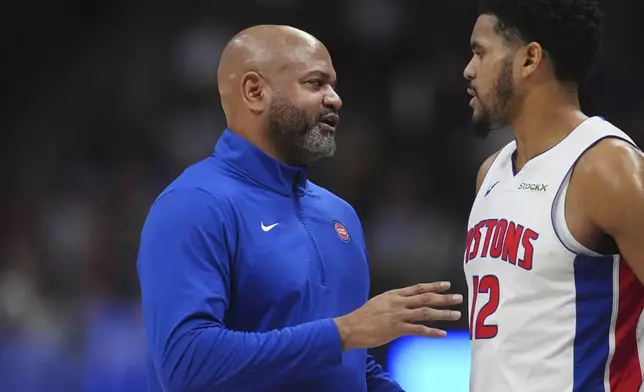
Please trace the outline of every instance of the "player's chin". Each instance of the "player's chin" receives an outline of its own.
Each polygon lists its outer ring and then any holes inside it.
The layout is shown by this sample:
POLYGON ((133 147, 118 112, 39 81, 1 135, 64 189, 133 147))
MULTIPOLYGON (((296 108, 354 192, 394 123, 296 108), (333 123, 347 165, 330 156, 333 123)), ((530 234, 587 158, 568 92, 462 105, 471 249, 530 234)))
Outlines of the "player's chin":
POLYGON ((477 98, 472 98, 477 101, 476 102, 470 105, 470 107, 472 111, 472 122, 482 121, 485 120, 485 119, 487 112, 484 108, 484 107, 480 105, 476 99, 477 98))
POLYGON ((476 127, 480 126, 484 126, 488 122, 483 113, 475 109, 474 109, 472 114, 471 121, 471 126, 476 127))
POLYGON ((480 116, 476 116, 476 114, 474 114, 471 121, 470 125, 475 136, 482 138, 486 138, 490 133, 492 128, 490 122, 480 116))

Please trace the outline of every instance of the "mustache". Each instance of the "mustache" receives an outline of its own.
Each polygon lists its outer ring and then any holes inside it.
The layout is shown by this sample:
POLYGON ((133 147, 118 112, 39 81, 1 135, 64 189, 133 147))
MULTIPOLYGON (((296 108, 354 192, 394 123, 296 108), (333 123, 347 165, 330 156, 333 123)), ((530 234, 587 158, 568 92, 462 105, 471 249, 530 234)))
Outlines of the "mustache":
POLYGON ((318 119, 324 118, 324 117, 329 115, 331 114, 338 115, 338 110, 334 109, 329 109, 323 112, 318 115, 318 119))

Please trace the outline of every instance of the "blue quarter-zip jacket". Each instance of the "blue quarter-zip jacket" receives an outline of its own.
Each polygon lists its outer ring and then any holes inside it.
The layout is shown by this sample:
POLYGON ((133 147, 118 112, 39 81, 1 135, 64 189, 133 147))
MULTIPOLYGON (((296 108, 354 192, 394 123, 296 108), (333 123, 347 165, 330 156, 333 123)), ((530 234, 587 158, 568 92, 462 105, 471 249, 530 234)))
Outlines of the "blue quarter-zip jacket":
POLYGON ((360 221, 352 207, 340 198, 307 180, 306 168, 288 166, 270 157, 250 143, 226 129, 218 142, 213 155, 190 167, 159 195, 150 210, 142 231, 138 262, 144 320, 150 357, 150 391, 277 392, 323 392, 402 391, 364 349, 343 351, 338 329, 332 318, 346 314, 360 307, 368 300, 369 286, 368 257, 360 221))

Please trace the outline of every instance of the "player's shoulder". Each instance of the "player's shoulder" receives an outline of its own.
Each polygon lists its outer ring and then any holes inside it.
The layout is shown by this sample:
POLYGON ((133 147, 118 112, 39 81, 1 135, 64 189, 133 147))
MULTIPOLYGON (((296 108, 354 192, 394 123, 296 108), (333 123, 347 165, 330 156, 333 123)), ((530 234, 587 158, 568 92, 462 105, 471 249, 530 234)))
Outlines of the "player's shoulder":
POLYGON ((640 149, 627 140, 612 136, 601 139, 581 155, 574 167, 570 180, 571 193, 580 195, 580 202, 586 204, 589 210, 597 212, 599 218, 614 211, 607 206, 622 206, 637 203, 644 193, 644 155, 640 149))
POLYGON ((570 181, 569 197, 573 197, 577 205, 586 210, 594 224, 606 232, 613 232, 618 230, 633 212, 637 210, 644 200, 644 155, 640 149, 625 138, 611 135, 600 139, 589 148, 579 158, 573 169, 570 181))
POLYGON ((640 149, 629 141, 618 137, 609 136, 599 140, 584 153, 580 157, 574 168, 573 175, 576 181, 581 181, 593 184, 598 181, 603 182, 614 183, 619 181, 623 178, 633 178, 634 174, 639 173, 644 173, 644 155, 640 149))

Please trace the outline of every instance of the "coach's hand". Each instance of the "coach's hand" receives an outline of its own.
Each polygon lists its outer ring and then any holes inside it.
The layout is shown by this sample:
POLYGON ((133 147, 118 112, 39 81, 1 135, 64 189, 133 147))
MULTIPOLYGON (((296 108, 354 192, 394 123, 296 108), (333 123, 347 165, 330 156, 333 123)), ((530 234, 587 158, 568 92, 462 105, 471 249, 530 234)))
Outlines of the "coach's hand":
POLYGON ((351 313, 334 319, 338 327, 343 344, 345 350, 356 348, 371 348, 383 345, 401 336, 408 335, 415 335, 431 337, 442 337, 446 335, 445 331, 432 328, 417 323, 419 322, 445 320, 458 320, 461 315, 459 311, 434 309, 434 307, 450 306, 460 304, 463 299, 461 295, 455 294, 438 294, 447 290, 451 285, 447 282, 435 282, 437 283, 420 284, 400 289, 389 291, 374 297, 363 306, 351 313))

